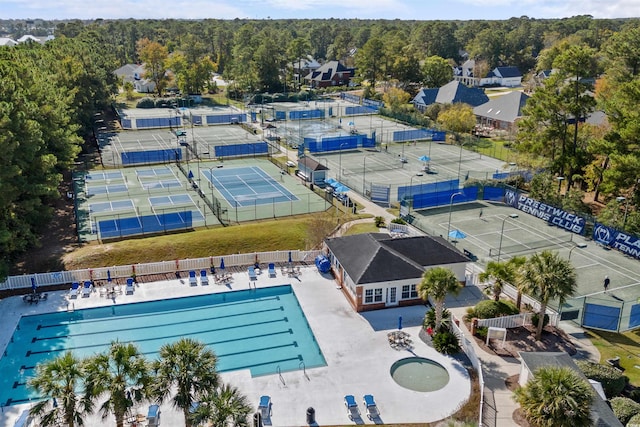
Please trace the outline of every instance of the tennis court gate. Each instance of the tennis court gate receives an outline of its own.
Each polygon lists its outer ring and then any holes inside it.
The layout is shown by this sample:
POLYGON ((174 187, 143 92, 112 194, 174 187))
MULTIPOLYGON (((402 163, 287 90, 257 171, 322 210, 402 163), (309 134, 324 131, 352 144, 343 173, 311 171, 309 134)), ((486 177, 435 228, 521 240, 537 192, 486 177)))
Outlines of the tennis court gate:
POLYGON ((198 194, 223 226, 229 226, 228 209, 222 207, 218 199, 212 194, 210 196, 206 196, 189 175, 189 174, 179 162, 176 162, 176 164, 179 169, 184 175, 192 185, 192 187, 198 194))
POLYGON ((617 332, 618 333, 640 328, 640 298, 632 301, 616 301, 609 298, 602 298, 598 296, 585 296, 568 299, 561 309, 561 320, 571 320, 583 327, 608 331, 617 332))

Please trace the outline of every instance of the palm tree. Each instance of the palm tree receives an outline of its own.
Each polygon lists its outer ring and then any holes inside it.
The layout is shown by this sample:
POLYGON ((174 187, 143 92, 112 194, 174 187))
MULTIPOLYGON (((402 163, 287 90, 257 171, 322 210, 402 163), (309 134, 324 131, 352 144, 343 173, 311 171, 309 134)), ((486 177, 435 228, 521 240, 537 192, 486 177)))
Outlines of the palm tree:
POLYGON ((84 426, 83 415, 93 411, 93 405, 92 401, 77 393, 83 384, 84 375, 83 368, 83 361, 75 357, 72 353, 68 351, 54 359, 36 366, 36 375, 27 382, 29 386, 37 391, 39 395, 53 398, 53 400, 49 399, 36 403, 29 413, 40 418, 40 425, 44 427, 59 425, 60 420, 69 427, 84 426))
POLYGON ((224 384, 213 392, 208 394, 192 414, 192 421, 194 425, 200 425, 201 423, 209 421, 216 426, 228 426, 230 425, 239 427, 248 425, 247 419, 253 408, 248 402, 246 396, 242 395, 236 387, 224 384))
POLYGON ((191 417, 190 415, 193 404, 206 397, 207 393, 218 387, 219 380, 216 368, 217 358, 214 352, 207 348, 204 344, 190 338, 182 338, 176 342, 163 345, 160 350, 160 359, 153 363, 153 370, 156 375, 153 395, 160 403, 166 400, 173 387, 177 389, 176 393, 172 400, 173 405, 183 411, 186 427, 192 427, 191 417))
POLYGON ((490 280, 493 280, 493 284, 487 285, 485 290, 492 295, 495 301, 499 301, 499 298, 505 284, 515 284, 518 270, 525 262, 526 258, 521 256, 512 258, 507 261, 500 262, 492 261, 489 262, 485 271, 479 275, 479 279, 483 282, 490 280))
POLYGON ((521 407, 528 421, 533 425, 544 427, 576 427, 591 426, 593 422, 591 418, 591 406, 594 396, 591 385, 570 368, 564 367, 548 366, 537 370, 534 377, 523 387, 516 389, 514 398, 521 407))
POLYGON ((444 301, 448 293, 457 294, 460 290, 460 284, 452 271, 442 267, 436 267, 426 271, 418 288, 418 293, 421 298, 427 301, 430 295, 435 302, 435 312, 436 316, 435 323, 435 331, 438 331, 442 322, 442 315, 444 308, 444 301))
POLYGON ((140 354, 136 346, 130 342, 126 344, 115 341, 111 345, 107 352, 88 359, 85 364, 87 396, 98 397, 106 393, 109 397, 100 408, 103 419, 111 413, 116 417, 116 427, 123 427, 125 417, 137 403, 145 400, 151 380, 148 363, 144 356, 140 354))
POLYGON ((527 263, 522 267, 518 276, 518 286, 525 292, 527 292, 540 301, 540 309, 536 335, 536 340, 540 340, 544 323, 544 316, 548 302, 553 299, 557 299, 560 305, 564 303, 567 297, 573 294, 576 288, 576 275, 575 270, 569 261, 560 258, 557 253, 546 250, 539 253, 533 254, 529 259, 527 263))

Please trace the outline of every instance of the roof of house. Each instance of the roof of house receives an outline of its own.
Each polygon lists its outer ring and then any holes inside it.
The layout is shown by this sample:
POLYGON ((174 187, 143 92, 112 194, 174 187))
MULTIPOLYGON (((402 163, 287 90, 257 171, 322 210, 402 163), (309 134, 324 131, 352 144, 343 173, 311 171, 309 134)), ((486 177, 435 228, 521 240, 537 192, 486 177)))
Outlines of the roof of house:
POLYGON ((312 171, 329 170, 326 166, 309 157, 303 157, 298 160, 299 164, 303 165, 312 171))
POLYGON ((497 67, 493 70, 495 74, 504 78, 521 77, 522 77, 522 74, 518 68, 514 66, 500 66, 502 67, 497 67))
POLYGON ((330 81, 336 73, 350 73, 354 70, 346 67, 338 61, 329 61, 316 69, 311 71, 305 78, 310 80, 319 81, 330 81))
POLYGON ((413 103, 421 105, 429 105, 435 103, 444 104, 465 103, 474 107, 486 103, 489 99, 482 89, 476 88, 471 88, 458 81, 452 81, 441 87, 436 89, 422 89, 414 98, 413 103))
POLYGON ((470 260, 444 239, 439 237, 423 236, 396 238, 384 233, 367 233, 326 239, 326 244, 334 255, 356 284, 363 284, 420 278, 424 272, 425 267, 452 264, 465 263, 470 260))
POLYGON ((483 104, 475 107, 473 111, 476 116, 484 117, 510 123, 514 123, 517 118, 522 116, 522 110, 529 98, 529 96, 519 91, 513 91, 499 97, 494 98, 483 104))
POLYGON ((0 46, 13 46, 18 44, 16 41, 10 38, 2 37, 0 37, 0 46))
MULTIPOLYGON (((586 377, 572 359, 566 352, 518 352, 521 360, 533 375, 539 368, 552 366, 569 368, 576 372, 579 376, 588 381, 586 377)), ((607 403, 602 399, 597 396, 593 401, 591 409, 592 418, 596 427, 623 427, 607 403)))

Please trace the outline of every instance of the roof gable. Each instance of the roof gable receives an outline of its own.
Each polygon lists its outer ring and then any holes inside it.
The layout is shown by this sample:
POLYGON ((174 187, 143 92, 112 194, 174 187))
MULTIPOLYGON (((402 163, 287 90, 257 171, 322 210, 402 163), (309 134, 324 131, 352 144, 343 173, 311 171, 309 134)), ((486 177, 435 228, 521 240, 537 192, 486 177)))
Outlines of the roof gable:
POLYGON ((497 67, 493 72, 498 75, 504 78, 522 77, 522 75, 518 68, 514 66, 503 66, 501 67, 497 67))
POLYGON ((486 103, 489 99, 482 89, 476 88, 471 88, 458 81, 452 81, 439 88, 435 101, 435 102, 443 104, 465 103, 474 107, 486 103))
POLYGON ((522 116, 522 110, 526 104, 529 96, 519 91, 514 91, 496 98, 491 99, 487 102, 474 108, 473 110, 475 115, 505 122, 514 123, 517 118, 522 116))

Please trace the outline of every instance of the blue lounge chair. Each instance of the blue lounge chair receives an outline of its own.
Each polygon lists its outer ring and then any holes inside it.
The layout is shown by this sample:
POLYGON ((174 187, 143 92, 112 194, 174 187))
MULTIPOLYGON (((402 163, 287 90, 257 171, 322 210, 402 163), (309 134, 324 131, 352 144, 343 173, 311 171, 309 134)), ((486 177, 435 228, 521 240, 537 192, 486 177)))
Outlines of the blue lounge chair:
POLYGON ((204 286, 209 284, 206 270, 201 270, 200 273, 200 284, 204 286))
POLYGON ((261 395, 260 400, 258 407, 258 411, 259 410, 263 419, 268 419, 271 415, 271 400, 270 396, 262 396, 261 395))
POLYGON ((91 293, 92 289, 92 286, 91 281, 85 281, 82 290, 82 297, 89 297, 91 293))
POLYGON ((128 294, 134 294, 134 290, 135 291, 133 278, 127 278, 126 288, 125 293, 128 294))
POLYGON ((344 398, 344 403, 347 410, 348 417, 352 420, 355 420, 356 418, 360 418, 360 412, 357 404, 353 395, 346 395, 344 398))
POLYGON ((366 413, 368 418, 372 420, 379 417, 379 412, 374 398, 373 395, 364 395, 363 398, 363 402, 366 409, 366 413))
POLYGON ((257 280, 257 276, 255 270, 256 269, 252 266, 251 266, 249 267, 248 268, 248 272, 249 278, 251 281, 255 281, 257 280))
POLYGON ((268 266, 268 269, 269 277, 276 277, 276 272, 274 263, 270 263, 268 266))
POLYGON ((197 278, 196 276, 196 272, 192 270, 192 271, 189 272, 189 282, 191 286, 197 286, 198 284, 197 278))
POLYGON ((77 282, 73 282, 71 287, 69 291, 69 297, 72 298, 77 298, 78 295, 80 291, 79 283, 77 282))

